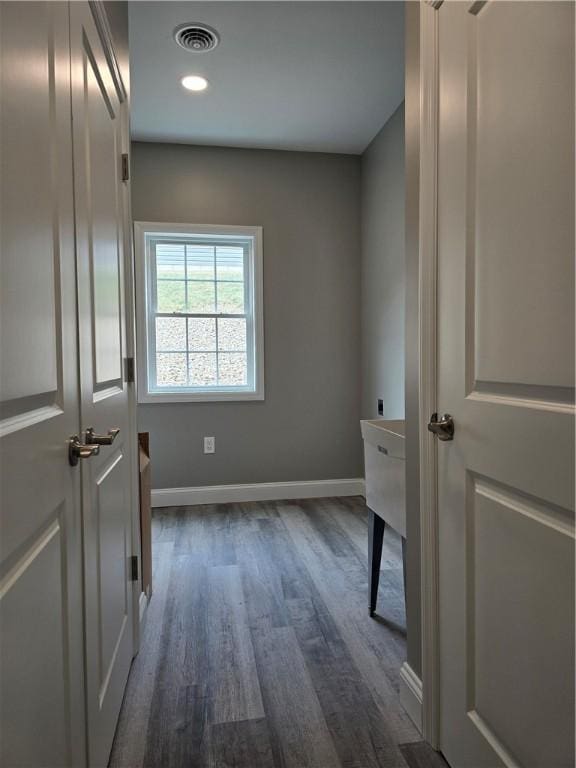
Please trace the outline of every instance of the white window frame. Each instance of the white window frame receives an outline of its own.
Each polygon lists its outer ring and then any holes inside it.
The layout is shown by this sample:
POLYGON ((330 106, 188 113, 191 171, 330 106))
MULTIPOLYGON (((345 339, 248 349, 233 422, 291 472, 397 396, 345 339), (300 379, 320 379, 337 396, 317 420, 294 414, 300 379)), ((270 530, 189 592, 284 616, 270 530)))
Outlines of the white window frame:
POLYGON ((248 226, 208 225, 134 221, 136 296, 138 403, 149 403, 244 401, 264 400, 264 351, 262 227, 248 226), (221 388, 201 387, 194 389, 155 390, 150 388, 149 375, 150 326, 153 319, 151 285, 149 238, 168 237, 172 236, 181 237, 186 236, 206 235, 224 242, 240 238, 249 240, 251 244, 247 268, 249 307, 247 326, 247 341, 248 361, 253 367, 253 385, 221 388))

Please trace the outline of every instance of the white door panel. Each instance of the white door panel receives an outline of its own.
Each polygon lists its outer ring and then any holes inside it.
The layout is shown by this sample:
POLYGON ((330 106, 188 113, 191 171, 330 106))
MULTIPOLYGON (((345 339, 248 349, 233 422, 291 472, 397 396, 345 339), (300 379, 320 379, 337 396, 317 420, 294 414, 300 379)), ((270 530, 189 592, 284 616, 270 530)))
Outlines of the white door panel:
MULTIPOLYGON (((20 15, 19 8, 3 2, 2 47, 2 276, 0 287, 2 365, 0 369, 0 385, 5 400, 57 392, 59 370, 55 297, 59 280, 57 261, 60 219, 58 204, 67 200, 54 200, 54 174, 50 165, 70 147, 69 142, 59 146, 60 139, 66 139, 65 113, 50 111, 57 100, 60 111, 65 107, 65 91, 55 80, 61 51, 51 48, 55 35, 52 16, 42 3, 32 4, 20 15), (27 333, 27 348, 31 357, 22 354, 22 333, 27 333), (27 22, 35 18, 38 13, 38 23, 27 29, 27 22), (23 62, 35 76, 25 77, 23 62), (37 169, 33 184, 28 183, 32 169, 37 169), (29 360, 34 360, 34 375, 30 375, 29 360), (28 301, 24 300, 26 286, 29 286, 28 301), (29 218, 33 211, 33 226, 29 218)), ((70 169, 70 159, 63 156, 64 168, 70 169)), ((67 10, 63 7, 58 10, 62 20, 67 10)), ((59 35, 58 45, 63 47, 64 41, 59 35)), ((52 395, 44 402, 54 401, 52 395)))
MULTIPOLYGON (((547 11, 538 3, 523 3, 520 11, 512 2, 490 3, 468 17, 468 147, 469 221, 471 237, 468 254, 475 264, 475 326, 473 336, 475 351, 474 381, 490 384, 499 392, 498 382, 506 385, 505 392, 513 385, 529 385, 537 398, 542 388, 574 387, 573 269, 572 233, 566 224, 574 210, 574 186, 568 168, 574 138, 566 128, 573 122, 573 101, 567 95, 573 30, 566 23, 570 12, 547 11), (531 355, 517 354, 518 344, 530 339, 531 355), (565 354, 559 355, 553 339, 563 346, 565 354)), ((563 394, 544 390, 553 399, 563 394)))
POLYGON ((86 660, 89 764, 95 768, 106 766, 133 652, 132 589, 129 559, 132 551, 131 538, 132 441, 130 436, 129 393, 123 374, 126 343, 126 319, 124 275, 124 214, 121 173, 121 155, 128 140, 123 130, 124 93, 115 76, 101 36, 102 32, 86 3, 71 4, 72 75, 75 191, 81 402, 82 429, 94 428, 95 433, 105 436, 112 427, 120 430, 112 445, 101 445, 99 454, 82 464, 85 582, 86 660))
POLYGON ((573 677, 567 674, 573 667, 573 652, 567 618, 573 615, 574 592, 569 588, 573 575, 573 551, 572 528, 553 508, 475 477, 471 484, 472 497, 468 502, 471 569, 470 611, 468 619, 469 651, 469 703, 477 723, 491 731, 520 765, 570 765, 566 749, 573 721, 573 677))
POLYGON ((438 487, 440 554, 441 747, 452 765, 485 768, 501 765, 540 768, 573 765, 574 745, 574 216, 574 5, 560 2, 512 2, 464 3, 444 2, 439 9, 438 284, 438 410, 453 415, 456 427, 454 442, 438 442, 438 487))
POLYGON ((100 645, 101 666, 99 678, 100 696, 102 696, 113 664, 117 644, 125 630, 124 624, 128 615, 127 586, 129 577, 127 568, 130 549, 126 530, 122 516, 117 513, 127 505, 127 490, 124 485, 124 457, 121 451, 116 451, 110 462, 103 468, 103 472, 95 481, 96 488, 95 509, 96 535, 99 557, 96 566, 101 577, 98 599, 98 607, 101 617, 99 645, 100 645), (125 589, 118 589, 119 584, 123 585, 125 589))
POLYGON ((1 348, 0 375, 0 633, 0 764, 17 768, 80 766, 85 764, 83 668, 80 468, 68 465, 67 439, 79 431, 71 123, 70 118, 69 17, 66 3, 0 3, 1 192, 0 307, 1 348))
POLYGON ((119 106, 114 100, 110 101, 107 92, 99 82, 99 71, 88 47, 85 62, 86 119, 91 129, 86 141, 88 154, 87 163, 91 213, 89 225, 91 238, 91 267, 93 286, 94 349, 95 365, 94 385, 98 387, 122 378, 119 259, 120 222, 116 216, 119 208, 118 191, 119 178, 118 164, 121 151, 117 129, 119 106))
POLYGON ((72 765, 70 721, 67 701, 68 691, 74 684, 70 677, 66 656, 67 638, 67 623, 65 617, 70 613, 70 605, 66 598, 67 575, 63 565, 63 544, 64 536, 60 513, 66 512, 64 508, 58 511, 45 531, 35 539, 6 575, 1 586, 2 626, 2 764, 7 766, 72 765), (39 707, 42 713, 41 732, 38 736, 39 741, 30 738, 30 731, 39 707), (31 617, 23 620, 23 604, 31 617), (41 631, 42 649, 39 654, 39 635, 41 631), (43 691, 38 691, 39 681, 43 691))

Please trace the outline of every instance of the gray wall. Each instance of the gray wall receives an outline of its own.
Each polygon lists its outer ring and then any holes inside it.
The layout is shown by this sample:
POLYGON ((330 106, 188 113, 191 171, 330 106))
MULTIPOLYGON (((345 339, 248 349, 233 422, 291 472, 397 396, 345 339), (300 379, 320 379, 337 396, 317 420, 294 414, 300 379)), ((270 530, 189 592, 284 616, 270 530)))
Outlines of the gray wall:
POLYGON ((404 419, 404 325, 405 321, 404 184, 404 106, 402 103, 371 143, 362 158, 362 266, 361 270, 362 340, 362 395, 361 412, 363 418, 377 418, 377 398, 384 399, 384 417, 388 419, 404 419))
POLYGON ((406 323, 405 327, 406 345, 405 375, 406 441, 406 501, 407 523, 407 653, 408 663, 420 678, 422 665, 421 658, 420 514, 419 499, 419 342, 418 283, 419 261, 419 136, 420 123, 419 102, 419 52, 420 36, 419 19, 420 9, 418 3, 408 2, 406 6, 405 31, 406 68, 405 72, 406 170, 405 182, 406 192, 405 216, 406 232, 405 242, 406 292, 406 323))
POLYGON ((417 675, 421 676, 420 558, 418 404, 418 99, 417 63, 418 27, 413 18, 419 4, 408 3, 406 7, 407 60, 406 65, 406 103, 402 104, 374 139, 362 158, 362 265, 361 286, 362 308, 362 418, 377 418, 377 398, 384 398, 384 418, 406 418, 407 598, 407 661, 417 675))
POLYGON ((363 475, 360 430, 360 363, 360 159, 353 156, 137 143, 132 148, 132 199, 134 220, 264 226, 265 402, 139 405, 139 430, 150 431, 154 488, 261 482, 311 480, 357 477, 363 475), (204 435, 216 436, 216 455, 204 455, 201 448, 204 435))

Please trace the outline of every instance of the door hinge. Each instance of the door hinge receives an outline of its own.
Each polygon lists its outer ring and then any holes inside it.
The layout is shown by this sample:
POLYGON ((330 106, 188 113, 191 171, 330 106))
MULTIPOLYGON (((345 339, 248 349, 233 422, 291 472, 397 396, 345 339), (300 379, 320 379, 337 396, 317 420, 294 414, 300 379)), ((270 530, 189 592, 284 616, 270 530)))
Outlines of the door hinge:
POLYGON ((130 556, 130 581, 138 581, 139 577, 139 573, 138 556, 130 556))
POLYGON ((134 383, 135 379, 135 361, 133 357, 124 358, 124 363, 125 373, 124 378, 127 383, 134 383))
POLYGON ((129 157, 127 153, 123 153, 121 156, 121 175, 122 181, 128 181, 130 177, 129 174, 129 157))

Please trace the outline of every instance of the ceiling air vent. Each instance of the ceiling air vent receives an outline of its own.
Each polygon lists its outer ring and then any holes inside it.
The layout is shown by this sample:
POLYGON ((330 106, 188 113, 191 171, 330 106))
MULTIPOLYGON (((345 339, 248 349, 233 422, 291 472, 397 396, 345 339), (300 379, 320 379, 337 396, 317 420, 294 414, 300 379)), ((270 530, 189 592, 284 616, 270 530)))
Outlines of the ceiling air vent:
POLYGON ((212 28, 203 24, 193 24, 189 23, 177 27, 174 31, 174 37, 177 43, 183 48, 189 51, 200 53, 207 52, 214 49, 219 43, 220 39, 218 33, 212 28))

